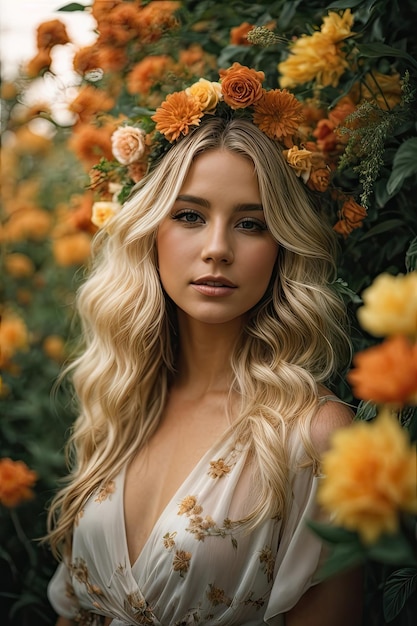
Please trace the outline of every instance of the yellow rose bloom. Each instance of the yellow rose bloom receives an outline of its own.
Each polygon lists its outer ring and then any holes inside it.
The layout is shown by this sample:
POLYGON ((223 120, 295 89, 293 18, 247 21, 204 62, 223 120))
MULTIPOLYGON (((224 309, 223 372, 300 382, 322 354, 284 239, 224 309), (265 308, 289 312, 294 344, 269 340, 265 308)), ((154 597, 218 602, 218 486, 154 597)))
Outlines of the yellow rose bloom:
POLYGON ((375 336, 387 336, 399 334, 417 338, 417 271, 408 274, 395 276, 385 273, 379 275, 367 289, 363 291, 362 297, 364 304, 358 311, 357 315, 360 323, 363 328, 375 336))
POLYGON ((336 431, 332 439, 332 446, 323 456, 322 468, 324 476, 318 492, 318 502, 331 516, 334 524, 358 533, 365 544, 372 544, 384 533, 394 533, 398 528, 400 511, 417 512, 417 498, 416 449, 411 446, 406 432, 400 425, 397 419, 385 410, 372 422, 357 422, 353 426, 336 431))
POLYGON ((302 178, 306 183, 309 178, 312 166, 312 152, 306 149, 301 149, 296 146, 294 146, 289 149, 283 151, 283 155, 288 163, 294 170, 297 176, 302 178))
POLYGON ((220 83, 209 81, 201 77, 198 81, 185 90, 187 95, 193 96, 199 100, 203 111, 208 112, 214 110, 222 96, 220 83))
POLYGON ((92 213, 91 222, 99 228, 103 228, 108 222, 120 209, 120 205, 116 202, 102 201, 98 201, 93 204, 92 209, 92 213))

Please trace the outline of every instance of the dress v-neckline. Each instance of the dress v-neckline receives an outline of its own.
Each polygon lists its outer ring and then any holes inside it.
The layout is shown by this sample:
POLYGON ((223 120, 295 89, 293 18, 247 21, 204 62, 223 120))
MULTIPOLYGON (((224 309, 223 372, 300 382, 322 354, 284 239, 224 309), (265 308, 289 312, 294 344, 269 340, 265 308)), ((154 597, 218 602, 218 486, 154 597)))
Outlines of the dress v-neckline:
POLYGON ((168 509, 172 507, 174 500, 179 499, 179 495, 185 488, 189 481, 193 479, 194 475, 199 471, 201 465, 208 463, 208 459, 212 457, 217 449, 218 451, 230 445, 231 436, 226 439, 222 437, 217 440, 203 455, 176 490, 157 518, 147 538, 143 544, 138 555, 132 563, 129 556, 129 551, 127 539, 125 508, 124 496, 127 465, 123 469, 120 476, 121 486, 120 492, 121 504, 118 508, 121 512, 121 518, 120 522, 122 527, 123 545, 125 556, 125 560, 129 565, 132 572, 136 569, 143 555, 148 547, 168 509))

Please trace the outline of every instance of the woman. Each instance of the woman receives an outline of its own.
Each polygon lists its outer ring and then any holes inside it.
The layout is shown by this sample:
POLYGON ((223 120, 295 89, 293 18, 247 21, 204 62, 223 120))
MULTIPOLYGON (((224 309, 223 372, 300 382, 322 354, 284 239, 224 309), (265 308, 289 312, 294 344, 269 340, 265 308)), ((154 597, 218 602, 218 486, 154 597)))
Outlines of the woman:
POLYGON ((351 423, 351 411, 323 386, 347 363, 348 343, 343 328, 344 306, 327 286, 334 273, 334 233, 309 202, 302 182, 287 165, 280 146, 249 120, 210 114, 171 146, 160 163, 138 187, 109 227, 110 236, 99 246, 95 267, 80 292, 78 304, 84 330, 85 350, 75 363, 74 382, 81 409, 71 440, 77 454, 71 479, 52 504, 50 539, 54 552, 62 552, 63 560, 49 587, 49 598, 60 616, 58 626, 77 624, 160 624, 167 626, 186 624, 329 626, 359 624, 360 580, 354 571, 328 581, 318 581, 323 547, 305 523, 319 514, 314 503, 320 456, 335 428, 351 423))

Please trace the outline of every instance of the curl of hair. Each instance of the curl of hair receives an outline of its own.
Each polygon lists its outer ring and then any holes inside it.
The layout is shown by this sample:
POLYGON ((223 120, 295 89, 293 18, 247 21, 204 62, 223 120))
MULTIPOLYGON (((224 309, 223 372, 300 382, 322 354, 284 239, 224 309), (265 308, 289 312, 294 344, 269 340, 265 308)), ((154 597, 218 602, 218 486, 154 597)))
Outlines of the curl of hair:
POLYGON ((251 160, 255 166, 267 226, 279 245, 277 264, 267 292, 250 313, 249 320, 231 358, 235 388, 241 397, 240 412, 231 427, 237 440, 249 445, 256 465, 259 502, 246 520, 251 526, 259 523, 264 516, 284 515, 288 465, 292 460, 288 442, 296 424, 312 464, 317 459, 309 434, 310 423, 318 407, 318 384, 326 382, 348 363, 350 346, 344 328, 345 312, 342 302, 329 286, 335 275, 335 235, 322 216, 313 208, 305 190, 282 156, 282 147, 268 138, 249 121, 236 119, 227 121, 207 116, 198 128, 173 146, 151 173, 138 184, 121 211, 111 223, 111 236, 105 237, 101 232, 95 240, 91 273, 79 292, 77 302, 84 344, 82 353, 69 368, 79 405, 79 413, 67 449, 74 466, 66 484, 56 495, 49 510, 49 541, 56 555, 70 543, 74 519, 87 498, 105 480, 116 475, 156 430, 165 404, 170 382, 175 374, 176 351, 175 310, 164 295, 157 272, 155 239, 158 225, 169 213, 194 159, 203 151, 219 149, 233 151, 251 160))

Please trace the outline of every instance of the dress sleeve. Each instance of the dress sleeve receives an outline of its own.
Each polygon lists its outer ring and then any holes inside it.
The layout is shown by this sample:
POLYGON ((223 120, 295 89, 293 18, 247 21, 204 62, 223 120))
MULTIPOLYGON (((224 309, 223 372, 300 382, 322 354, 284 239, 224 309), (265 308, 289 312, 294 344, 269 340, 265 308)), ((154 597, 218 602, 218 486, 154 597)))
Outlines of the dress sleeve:
POLYGON ((290 610, 298 601, 308 588, 320 582, 317 573, 323 558, 323 546, 322 542, 307 525, 307 520, 318 519, 318 508, 316 502, 316 492, 320 478, 313 475, 312 468, 304 468, 297 473, 292 484, 292 503, 285 520, 276 558, 274 582, 264 620, 271 625, 282 622, 277 617, 290 610))
POLYGON ((74 619, 77 615, 80 609, 80 606, 73 591, 71 580, 68 568, 64 562, 60 563, 55 572, 48 585, 47 594, 51 605, 57 614, 68 619, 74 619))

